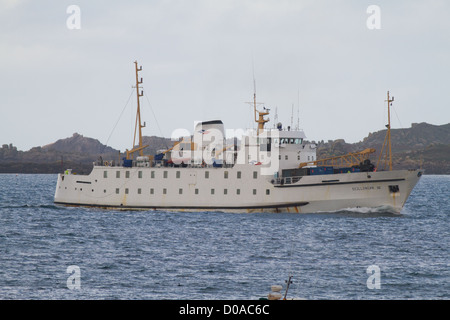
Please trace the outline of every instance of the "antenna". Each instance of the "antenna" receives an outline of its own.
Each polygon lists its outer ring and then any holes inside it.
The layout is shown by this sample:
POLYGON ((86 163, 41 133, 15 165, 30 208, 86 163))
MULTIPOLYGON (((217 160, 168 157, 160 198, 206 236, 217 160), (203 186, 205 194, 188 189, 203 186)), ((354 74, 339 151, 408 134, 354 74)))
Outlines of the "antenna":
POLYGON ((299 89, 298 92, 298 98, 297 113, 297 126, 296 130, 300 130, 300 124, 299 126, 300 118, 300 104, 299 102, 300 98, 299 89))
POLYGON ((291 113, 291 127, 293 130, 293 120, 294 108, 294 104, 292 104, 291 113))
POLYGON ((278 107, 275 107, 274 123, 274 128, 276 128, 278 124, 278 113, 277 111, 278 107))
POLYGON ((256 82, 255 78, 254 65, 254 61, 252 56, 252 73, 253 77, 254 93, 254 101, 256 101, 256 82))

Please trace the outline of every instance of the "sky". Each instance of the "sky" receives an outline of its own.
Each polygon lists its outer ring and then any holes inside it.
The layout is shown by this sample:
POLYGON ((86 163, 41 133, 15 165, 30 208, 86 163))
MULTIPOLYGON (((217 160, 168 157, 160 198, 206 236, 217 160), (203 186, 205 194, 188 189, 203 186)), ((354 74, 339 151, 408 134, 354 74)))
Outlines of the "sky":
POLYGON ((370 133, 384 129, 387 122, 387 90, 395 97, 391 114, 392 128, 408 128, 413 123, 425 122, 440 125, 450 123, 450 0, 369 0, 180 0, 128 1, 0 0, 0 144, 12 144, 25 151, 36 146, 43 146, 78 133, 123 151, 132 147, 136 106, 134 60, 142 67, 144 96, 141 100, 142 117, 146 124, 142 135, 171 137, 174 131, 181 129, 192 133, 195 121, 222 120, 226 129, 237 130, 255 127, 253 107, 245 102, 252 101, 255 88, 258 101, 271 110, 267 127, 273 127, 275 115, 285 126, 299 124, 310 141, 342 139, 351 143, 360 141, 370 133))

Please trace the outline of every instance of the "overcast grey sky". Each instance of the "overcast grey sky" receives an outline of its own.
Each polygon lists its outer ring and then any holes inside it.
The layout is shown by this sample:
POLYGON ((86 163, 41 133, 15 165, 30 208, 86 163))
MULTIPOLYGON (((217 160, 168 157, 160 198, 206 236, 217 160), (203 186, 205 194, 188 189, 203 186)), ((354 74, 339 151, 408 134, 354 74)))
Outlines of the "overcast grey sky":
POLYGON ((394 1, 334 0, 197 0, 175 1, 64 1, 0 0, 0 143, 14 143, 21 151, 48 144, 77 132, 123 151, 131 147, 136 101, 133 95, 116 128, 112 131, 130 96, 135 79, 133 63, 136 59, 143 68, 145 97, 141 99, 143 117, 147 124, 142 134, 170 137, 174 129, 184 128, 192 132, 194 121, 222 119, 226 128, 241 129, 253 126, 253 110, 245 101, 251 101, 253 94, 253 64, 256 83, 257 99, 271 109, 271 121, 278 109, 278 120, 289 126, 294 104, 294 127, 297 122, 297 106, 300 105, 300 124, 309 140, 345 139, 348 143, 360 141, 371 132, 383 129, 386 122, 386 93, 389 89, 395 100, 392 121, 393 128, 408 127, 415 122, 426 122, 438 125, 450 122, 450 0, 398 0, 394 1), (73 14, 66 11, 71 4, 80 7, 80 29, 68 29, 67 20, 73 14), (380 29, 369 29, 366 22, 374 16, 366 10, 372 4, 380 7, 380 29))

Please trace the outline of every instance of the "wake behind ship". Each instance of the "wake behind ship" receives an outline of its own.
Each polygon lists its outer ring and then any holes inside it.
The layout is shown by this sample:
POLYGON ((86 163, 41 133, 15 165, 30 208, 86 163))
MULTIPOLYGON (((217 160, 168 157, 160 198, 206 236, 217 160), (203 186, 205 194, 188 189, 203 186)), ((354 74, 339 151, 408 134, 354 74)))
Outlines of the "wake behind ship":
MULTIPOLYGON (((279 122, 275 128, 266 129, 265 125, 268 121, 269 109, 257 110, 256 93, 252 96, 257 130, 248 130, 239 142, 227 143, 224 126, 221 120, 204 121, 195 125, 193 134, 176 142, 172 148, 162 151, 154 156, 144 155, 143 150, 148 146, 142 145, 142 129, 139 98, 143 95, 138 90, 143 78, 139 81, 138 72, 142 70, 135 61, 137 106, 135 136, 138 135, 139 143, 120 161, 98 161, 89 175, 76 175, 69 169, 58 175, 54 202, 58 204, 122 209, 196 211, 261 212, 289 212, 302 213, 325 212, 357 207, 372 208, 383 207, 395 212, 400 212, 423 172, 419 169, 405 170, 393 170, 390 137, 390 115, 386 138, 376 166, 368 159, 376 150, 369 149, 339 157, 324 159, 316 159, 316 145, 305 141, 304 131, 284 127, 279 122), (384 159, 386 171, 381 168, 383 150, 387 151, 384 159)), ((388 93, 388 107, 393 102, 388 93)))

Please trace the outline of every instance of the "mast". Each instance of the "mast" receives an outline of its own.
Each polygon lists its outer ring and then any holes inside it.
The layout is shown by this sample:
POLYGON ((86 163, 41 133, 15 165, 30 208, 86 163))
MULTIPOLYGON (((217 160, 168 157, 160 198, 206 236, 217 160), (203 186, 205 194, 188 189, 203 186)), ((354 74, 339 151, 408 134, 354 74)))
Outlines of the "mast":
POLYGON ((391 131, 390 110, 390 105, 391 107, 393 100, 394 102, 394 97, 390 98, 390 93, 388 90, 387 95, 387 100, 385 100, 388 104, 388 124, 386 125, 387 131, 387 133, 385 137, 377 164, 377 169, 379 168, 379 164, 382 156, 384 148, 386 147, 386 151, 385 166, 386 168, 386 162, 388 162, 390 172, 391 170, 392 172, 392 158, 391 137, 391 131))
POLYGON ((130 160, 130 155, 138 151, 140 156, 143 156, 143 149, 147 147, 148 145, 143 146, 142 141, 142 130, 145 126, 145 121, 143 126, 141 122, 140 105, 140 97, 143 96, 143 91, 139 92, 139 85, 143 83, 143 79, 139 77, 138 72, 143 70, 141 65, 138 69, 138 66, 137 60, 133 63, 135 64, 136 88, 137 104, 137 109, 135 127, 133 142, 133 146, 132 150, 126 150, 126 158, 130 160), (138 135, 139 143, 137 147, 135 147, 136 143, 136 134, 138 130, 138 135))
POLYGON ((269 114, 269 109, 266 109, 264 106, 264 111, 261 111, 257 110, 256 105, 256 93, 254 93, 254 104, 255 122, 259 124, 258 125, 257 135, 258 135, 264 131, 264 124, 270 120, 268 119, 264 119, 264 116, 269 114), (257 112, 258 114, 258 119, 256 116, 257 112))
MULTIPOLYGON (((257 110, 257 104, 259 105, 263 103, 256 102, 256 83, 254 73, 254 65, 253 67, 253 82, 254 86, 253 103, 254 110, 255 122, 258 123, 257 135, 258 135, 264 131, 264 124, 270 121, 268 120, 270 119, 264 119, 264 116, 269 114, 270 109, 265 109, 267 108, 263 107, 264 111, 261 111, 257 110)), ((252 102, 248 102, 246 103, 252 104, 252 102)))
POLYGON ((289 276, 288 280, 285 280, 286 286, 286 288, 283 300, 286 300, 287 295, 290 284, 292 284, 293 283, 292 278, 294 276, 290 275, 289 276))
POLYGON ((392 97, 392 100, 390 100, 389 91, 387 93, 388 112, 388 137, 389 155, 389 170, 392 171, 392 158, 391 139, 391 130, 390 113, 390 107, 393 101, 394 101, 394 97, 392 97))

